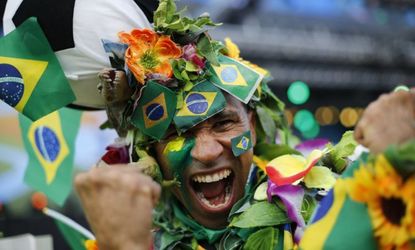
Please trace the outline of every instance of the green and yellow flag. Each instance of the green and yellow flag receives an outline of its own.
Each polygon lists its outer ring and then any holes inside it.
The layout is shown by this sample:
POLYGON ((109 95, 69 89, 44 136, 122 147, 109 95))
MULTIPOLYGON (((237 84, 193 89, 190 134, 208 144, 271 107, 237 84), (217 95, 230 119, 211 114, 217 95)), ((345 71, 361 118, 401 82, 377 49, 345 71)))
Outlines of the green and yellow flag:
POLYGON ((183 132, 199 123, 220 112, 225 108, 226 102, 225 98, 222 93, 221 90, 216 87, 209 81, 205 80, 205 81, 199 83, 192 88, 185 96, 182 108, 178 110, 174 118, 174 122, 176 126, 179 130, 183 132))
POLYGON ((58 61, 50 46, 46 37, 37 22, 35 18, 29 18, 15 30, 0 39, 0 99, 34 121, 74 101, 75 97, 58 61))
POLYGON ((81 112, 64 108, 54 112, 34 122, 32 122, 21 114, 19 117, 19 121, 22 133, 24 144, 29 157, 28 166, 25 173, 24 181, 30 186, 39 191, 41 191, 58 204, 62 205, 70 192, 72 184, 72 173, 74 158, 74 145, 80 122, 81 112))
POLYGON ((238 157, 240 155, 251 149, 252 147, 251 132, 248 130, 240 135, 231 139, 232 153, 233 151, 234 156, 238 157))
POLYGON ((175 93, 171 90, 161 85, 154 81, 149 81, 146 85, 142 92, 142 95, 137 104, 137 106, 130 121, 145 134, 150 136, 158 140, 162 139, 172 120, 176 109, 176 103, 177 101, 175 93))
POLYGON ((299 246, 303 250, 326 249, 356 249, 354 250, 378 249, 378 247, 373 232, 373 228, 370 216, 366 205, 352 200, 347 192, 348 184, 345 180, 359 167, 359 161, 355 161, 346 171, 343 175, 344 179, 338 179, 334 187, 320 203, 316 209, 312 219, 311 223, 307 228, 299 246))
POLYGON ((244 103, 248 103, 264 76, 247 66, 237 61, 226 56, 220 55, 218 58, 220 66, 209 65, 209 70, 212 75, 210 81, 220 88, 229 93, 244 103))

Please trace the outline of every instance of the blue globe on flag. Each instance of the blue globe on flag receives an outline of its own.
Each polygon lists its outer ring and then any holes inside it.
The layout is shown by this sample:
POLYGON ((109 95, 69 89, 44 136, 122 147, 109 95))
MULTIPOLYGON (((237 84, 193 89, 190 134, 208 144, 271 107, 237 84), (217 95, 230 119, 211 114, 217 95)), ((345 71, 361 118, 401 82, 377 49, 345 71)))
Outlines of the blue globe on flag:
POLYGON ((232 67, 228 66, 229 67, 226 67, 222 70, 221 75, 222 80, 229 83, 233 83, 237 78, 238 77, 238 73, 236 69, 232 67))
POLYGON ((209 104, 206 98, 202 94, 196 93, 191 93, 186 99, 186 103, 188 110, 195 114, 202 114, 207 111, 209 104))
POLYGON ((0 64, 0 99, 7 103, 9 106, 15 107, 19 102, 23 96, 24 90, 23 78, 19 71, 13 66, 9 64, 0 64))
POLYGON ((41 126, 35 129, 35 143, 38 150, 44 159, 48 162, 54 162, 56 159, 60 151, 61 147, 59 140, 55 132, 51 129, 45 126, 41 126))
POLYGON ((151 121, 156 121, 162 118, 164 114, 164 110, 163 106, 157 103, 153 103, 147 107, 145 112, 148 119, 153 120, 151 121))

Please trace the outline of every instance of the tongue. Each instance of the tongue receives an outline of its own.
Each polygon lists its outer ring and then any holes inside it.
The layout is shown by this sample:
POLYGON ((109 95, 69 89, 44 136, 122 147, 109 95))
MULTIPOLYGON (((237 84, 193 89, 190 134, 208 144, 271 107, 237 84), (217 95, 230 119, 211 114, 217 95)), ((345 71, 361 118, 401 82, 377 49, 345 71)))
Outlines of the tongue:
POLYGON ((203 193, 204 197, 208 199, 211 198, 218 196, 225 191, 226 183, 225 179, 220 181, 209 183, 199 183, 199 187, 201 192, 203 193))

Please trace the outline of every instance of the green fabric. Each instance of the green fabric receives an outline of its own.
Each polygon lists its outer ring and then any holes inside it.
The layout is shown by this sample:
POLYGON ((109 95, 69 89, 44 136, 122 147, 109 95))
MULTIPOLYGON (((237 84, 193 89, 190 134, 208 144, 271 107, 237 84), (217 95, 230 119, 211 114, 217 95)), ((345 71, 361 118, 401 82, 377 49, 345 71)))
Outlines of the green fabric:
POLYGON ((371 218, 369 216, 366 205, 362 203, 354 202, 347 196, 345 201, 329 236, 324 245, 324 249, 342 249, 346 250, 350 249, 359 250, 363 250, 378 249, 372 230, 371 218))
POLYGON ((147 83, 142 92, 142 96, 137 103, 137 107, 132 115, 131 122, 145 134, 150 136, 158 140, 162 139, 172 120, 175 112, 177 99, 175 93, 170 89, 150 80, 147 83))
POLYGON ((206 80, 196 85, 188 92, 184 98, 183 106, 177 111, 174 118, 174 122, 177 128, 182 132, 183 132, 203 121, 222 111, 225 107, 226 101, 221 91, 210 82, 206 80))
POLYGON ((258 86, 261 82, 264 76, 243 64, 235 60, 223 55, 219 55, 218 58, 220 66, 215 66, 211 64, 208 65, 208 69, 211 74, 210 80, 217 86, 235 97, 245 104, 248 103, 258 86))
POLYGON ((19 121, 22 133, 23 142, 29 157, 29 159, 24 178, 25 183, 37 190, 44 192, 47 196, 58 204, 62 205, 71 191, 72 183, 72 172, 74 160, 74 145, 80 122, 81 112, 74 110, 63 108, 44 117, 34 122, 32 122, 21 114, 19 117, 19 121))
POLYGON ((252 148, 252 144, 251 133, 249 130, 240 135, 231 139, 232 153, 233 151, 234 156, 238 157, 240 155, 246 152, 252 148))
POLYGON ((75 97, 58 61, 35 18, 29 18, 16 29, 4 37, 0 39, 0 80, 0 98, 26 116, 34 121, 74 101, 75 97))
POLYGON ((80 233, 77 231, 58 221, 56 219, 55 222, 59 230, 67 243, 71 248, 73 250, 86 250, 86 248, 84 242, 88 239, 80 233))

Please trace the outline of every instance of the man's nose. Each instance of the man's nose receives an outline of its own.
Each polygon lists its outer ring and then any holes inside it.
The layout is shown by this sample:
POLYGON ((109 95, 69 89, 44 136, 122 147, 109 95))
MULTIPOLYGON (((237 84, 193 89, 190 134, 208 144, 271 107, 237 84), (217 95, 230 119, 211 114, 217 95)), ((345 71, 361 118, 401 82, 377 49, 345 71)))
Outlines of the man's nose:
POLYGON ((195 141, 195 145, 192 150, 191 153, 192 157, 196 160, 199 161, 207 166, 210 162, 214 161, 222 154, 223 150, 223 145, 217 141, 217 139, 208 132, 210 131, 205 131, 203 132, 199 132, 196 136, 195 141))

